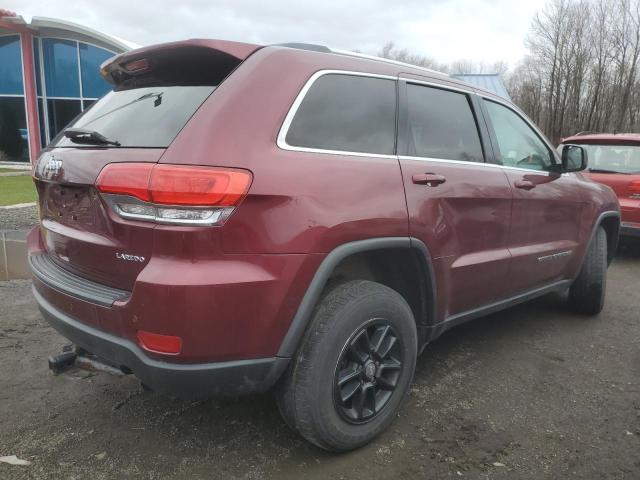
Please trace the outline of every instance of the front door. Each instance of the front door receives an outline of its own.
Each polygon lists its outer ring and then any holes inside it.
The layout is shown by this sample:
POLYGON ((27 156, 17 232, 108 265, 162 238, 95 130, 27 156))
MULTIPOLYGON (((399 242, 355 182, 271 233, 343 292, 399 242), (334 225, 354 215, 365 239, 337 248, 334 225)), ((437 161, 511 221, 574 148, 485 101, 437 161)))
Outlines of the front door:
POLYGON ((496 156, 503 166, 503 170, 513 188, 513 204, 509 247, 512 257, 509 286, 510 292, 516 294, 561 280, 578 247, 581 213, 583 205, 579 186, 574 174, 561 174, 553 171, 558 160, 547 144, 519 113, 505 105, 489 100, 483 100, 496 146, 496 156))

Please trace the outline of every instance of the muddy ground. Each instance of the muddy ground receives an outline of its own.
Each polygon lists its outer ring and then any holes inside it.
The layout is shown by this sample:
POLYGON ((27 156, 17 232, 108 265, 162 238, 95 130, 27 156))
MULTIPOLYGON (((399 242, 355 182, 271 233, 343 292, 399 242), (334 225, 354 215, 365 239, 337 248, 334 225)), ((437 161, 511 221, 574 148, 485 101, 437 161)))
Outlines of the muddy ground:
POLYGON ((327 454, 307 444, 283 424, 269 394, 235 400, 179 401, 144 392, 134 378, 76 371, 56 378, 47 372, 46 357, 60 349, 66 341, 44 323, 37 310, 27 281, 0 283, 0 455, 14 455, 32 462, 29 466, 0 465, 1 479, 46 478, 128 479, 206 478, 369 479, 395 478, 548 479, 573 478, 596 479, 640 479, 640 246, 623 250, 610 269, 607 309, 597 319, 584 319, 565 310, 562 296, 552 295, 454 329, 429 346, 419 360, 414 385, 406 405, 392 427, 369 447, 344 455, 327 454))

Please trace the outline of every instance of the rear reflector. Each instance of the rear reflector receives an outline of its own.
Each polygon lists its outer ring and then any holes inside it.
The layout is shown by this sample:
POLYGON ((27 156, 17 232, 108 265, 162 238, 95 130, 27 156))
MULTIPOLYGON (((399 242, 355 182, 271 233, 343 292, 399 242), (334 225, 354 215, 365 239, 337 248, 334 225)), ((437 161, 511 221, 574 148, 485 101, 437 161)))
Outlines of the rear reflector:
POLYGON ((156 353, 175 355, 180 354, 182 346, 182 341, 181 337, 165 335, 139 330, 137 333, 138 342, 143 349, 156 353))
POLYGON ((229 215, 246 194, 252 181, 251 172, 244 170, 227 168, 139 163, 117 163, 105 165, 96 181, 96 186, 117 214, 125 218, 146 221, 190 225, 220 225, 229 215))

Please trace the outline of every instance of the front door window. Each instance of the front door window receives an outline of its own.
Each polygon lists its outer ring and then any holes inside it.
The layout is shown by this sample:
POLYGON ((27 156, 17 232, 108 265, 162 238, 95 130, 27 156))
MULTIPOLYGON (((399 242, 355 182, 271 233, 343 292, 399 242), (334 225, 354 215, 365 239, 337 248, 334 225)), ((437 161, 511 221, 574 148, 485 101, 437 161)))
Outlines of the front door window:
POLYGON ((504 166, 522 168, 542 171, 551 169, 549 167, 555 163, 551 152, 544 142, 526 122, 512 110, 495 102, 484 100, 496 137, 499 150, 499 159, 504 166))

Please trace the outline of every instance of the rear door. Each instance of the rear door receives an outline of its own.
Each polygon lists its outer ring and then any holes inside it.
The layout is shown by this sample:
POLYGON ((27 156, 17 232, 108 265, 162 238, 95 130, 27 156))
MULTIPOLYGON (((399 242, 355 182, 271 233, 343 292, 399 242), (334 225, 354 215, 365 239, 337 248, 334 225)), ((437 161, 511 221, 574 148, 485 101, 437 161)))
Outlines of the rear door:
POLYGON ((420 239, 429 247, 438 283, 438 301, 440 318, 446 318, 488 304, 502 297, 506 286, 510 257, 507 244, 508 240, 512 193, 508 181, 500 169, 485 162, 485 152, 490 146, 482 143, 480 130, 485 128, 473 108, 473 96, 470 92, 460 91, 443 84, 408 80, 401 81, 401 106, 399 152, 408 205, 410 234, 420 239))
POLYGON ((564 278, 567 266, 572 260, 578 246, 583 199, 582 191, 575 174, 562 174, 553 172, 553 167, 558 161, 549 145, 521 114, 506 104, 484 98, 483 102, 494 144, 497 159, 513 188, 513 204, 509 248, 513 258, 508 291, 514 295, 564 278))

